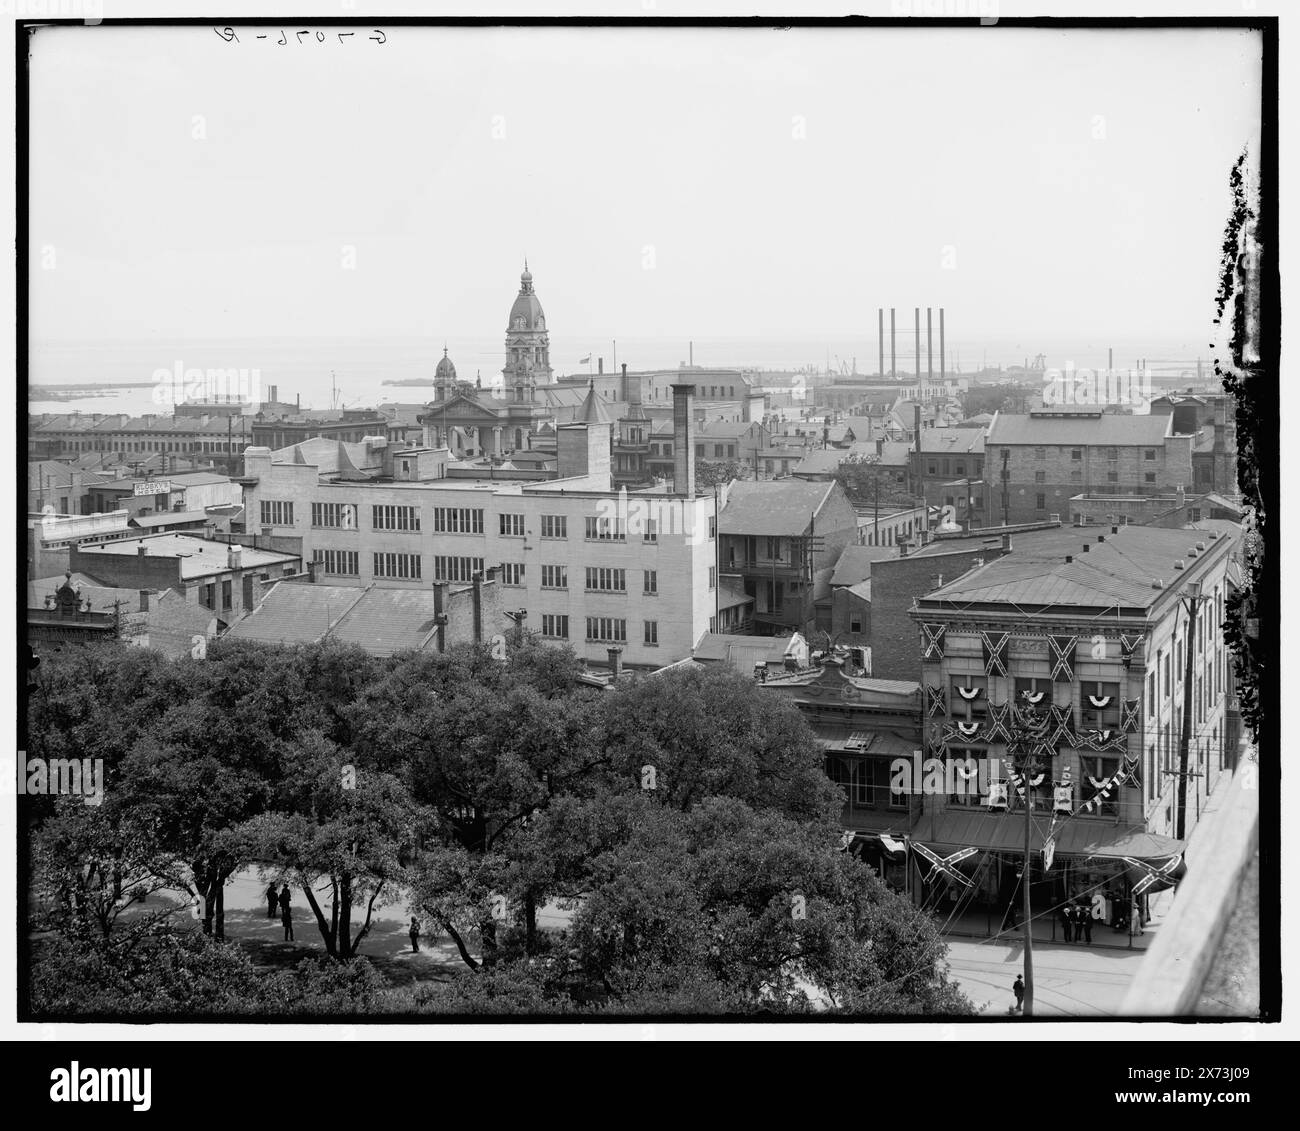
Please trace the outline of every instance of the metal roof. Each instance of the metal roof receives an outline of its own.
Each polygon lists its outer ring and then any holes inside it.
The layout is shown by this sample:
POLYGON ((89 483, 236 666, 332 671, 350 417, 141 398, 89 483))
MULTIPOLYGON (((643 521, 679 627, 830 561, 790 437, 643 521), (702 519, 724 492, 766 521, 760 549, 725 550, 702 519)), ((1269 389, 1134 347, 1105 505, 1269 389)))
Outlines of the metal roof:
POLYGON ((1114 447, 1144 444, 1158 446, 1172 434, 1172 416, 1108 414, 1099 413, 1070 413, 1059 416, 1043 415, 1011 415, 997 414, 987 433, 987 443, 991 445, 1068 445, 1073 444, 1114 447))
POLYGON ((788 480, 752 482, 741 480, 731 484, 726 504, 719 517, 719 531, 724 534, 782 536, 801 535, 806 531, 813 516, 820 510, 836 484, 788 480))

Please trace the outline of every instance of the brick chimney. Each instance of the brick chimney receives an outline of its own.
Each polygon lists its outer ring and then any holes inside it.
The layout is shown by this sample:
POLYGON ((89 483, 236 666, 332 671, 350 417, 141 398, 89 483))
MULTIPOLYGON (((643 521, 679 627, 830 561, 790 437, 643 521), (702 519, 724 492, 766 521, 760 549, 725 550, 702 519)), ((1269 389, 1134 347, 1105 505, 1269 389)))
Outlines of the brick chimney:
POLYGON ((695 494, 695 469, 693 403, 694 384, 671 384, 670 388, 673 396, 674 493, 692 498, 695 494))

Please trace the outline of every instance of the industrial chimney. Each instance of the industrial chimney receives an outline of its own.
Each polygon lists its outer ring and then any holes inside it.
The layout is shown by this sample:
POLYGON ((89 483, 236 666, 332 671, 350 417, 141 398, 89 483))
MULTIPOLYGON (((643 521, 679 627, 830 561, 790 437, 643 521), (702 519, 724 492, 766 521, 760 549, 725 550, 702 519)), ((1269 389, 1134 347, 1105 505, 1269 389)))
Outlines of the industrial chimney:
POLYGON ((693 401, 694 384, 671 384, 670 388, 673 398, 674 489, 674 493, 692 498, 695 494, 695 479, 693 401))

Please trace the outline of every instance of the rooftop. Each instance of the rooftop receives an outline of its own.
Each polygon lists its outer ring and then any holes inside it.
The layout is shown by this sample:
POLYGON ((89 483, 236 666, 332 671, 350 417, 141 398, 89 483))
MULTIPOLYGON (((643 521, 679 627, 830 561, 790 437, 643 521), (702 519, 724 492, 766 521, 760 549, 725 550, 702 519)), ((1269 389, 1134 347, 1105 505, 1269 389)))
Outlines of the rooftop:
POLYGON ((786 480, 755 482, 740 480, 731 485, 726 504, 719 518, 719 533, 730 534, 781 536, 800 535, 808 528, 813 515, 821 509, 836 484, 786 480))
MULTIPOLYGON (((143 548, 146 557, 155 558, 180 559, 181 578, 185 580, 229 571, 228 552, 235 545, 220 541, 209 541, 186 534, 163 534, 121 540, 80 547, 80 554, 106 558, 136 557, 143 548)), ((242 549, 241 564, 242 569, 288 564, 298 560, 296 555, 256 549, 245 545, 242 549)))
POLYGON ((1159 445, 1168 437, 1173 435, 1171 416, 1107 414, 1098 410, 1089 412, 1075 412, 1059 414, 996 415, 987 435, 987 444, 1028 445, 1050 445, 1085 444, 1114 447, 1144 444, 1159 445))
POLYGON ((831 577, 832 587, 855 585, 869 578, 873 562, 898 557, 898 548, 894 546, 885 546, 847 546, 842 552, 831 577))

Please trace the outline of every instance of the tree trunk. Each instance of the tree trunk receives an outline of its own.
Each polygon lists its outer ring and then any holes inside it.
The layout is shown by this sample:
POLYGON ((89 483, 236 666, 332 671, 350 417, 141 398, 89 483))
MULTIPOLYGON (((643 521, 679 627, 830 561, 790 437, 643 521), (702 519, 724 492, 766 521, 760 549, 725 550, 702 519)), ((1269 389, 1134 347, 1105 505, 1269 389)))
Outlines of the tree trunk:
POLYGON ((462 959, 472 970, 480 970, 480 963, 471 956, 462 938, 449 920, 443 920, 443 926, 455 944, 462 959))
POLYGON ((537 910, 536 899, 531 891, 525 896, 524 909, 526 936, 526 951, 527 955, 533 955, 536 950, 537 922, 537 910))
POLYGON ((306 899, 316 918, 318 929, 325 944, 328 955, 333 958, 338 958, 337 935, 337 897, 332 908, 333 925, 327 922, 308 881, 302 879, 300 883, 306 899))
POLYGON ((221 941, 225 941, 224 926, 224 888, 225 876, 218 873, 217 880, 215 926, 215 937, 221 941))
POLYGON ((340 957, 345 961, 350 960, 354 955, 351 933, 352 891, 352 876, 343 872, 338 886, 340 911, 337 929, 337 934, 340 957))

